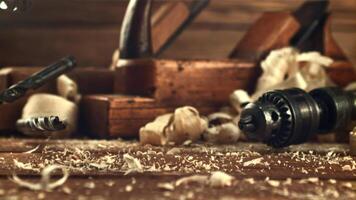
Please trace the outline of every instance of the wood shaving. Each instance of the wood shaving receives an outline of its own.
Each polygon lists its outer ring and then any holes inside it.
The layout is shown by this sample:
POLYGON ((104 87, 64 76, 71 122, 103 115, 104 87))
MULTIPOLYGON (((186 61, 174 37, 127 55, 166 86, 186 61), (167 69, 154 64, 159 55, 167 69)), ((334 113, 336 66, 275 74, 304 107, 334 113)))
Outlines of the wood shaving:
MULTIPOLYGON (((325 68, 331 65, 334 62, 331 58, 321 55, 317 52, 313 52, 299 53, 295 48, 287 47, 276 50, 270 52, 266 59, 261 62, 263 73, 258 80, 255 92, 251 97, 251 101, 257 100, 262 94, 269 90, 282 89, 293 87, 300 88, 309 91, 315 88, 328 86, 332 86, 334 85, 327 75, 325 68)), ((241 98, 245 99, 249 99, 247 93, 242 91, 238 91, 240 96, 233 95, 235 99, 229 101, 233 101, 233 107, 237 107, 237 110, 241 110, 241 98)))
POLYGON ((168 141, 174 142, 176 144, 182 144, 185 140, 190 140, 194 142, 198 140, 203 132, 207 129, 207 122, 201 118, 198 111, 194 107, 184 106, 186 107, 177 108, 174 113, 164 130, 164 133, 168 141))
POLYGON ((208 176, 204 175, 191 175, 193 176, 185 177, 179 179, 175 182, 175 186, 185 185, 186 184, 197 183, 201 185, 205 185, 208 181, 208 176))
POLYGON ((158 183, 157 186, 158 188, 166 190, 173 191, 175 188, 174 184, 170 183, 158 183))
POLYGON ((246 91, 242 90, 238 89, 240 90, 235 90, 230 96, 230 103, 235 110, 240 113, 240 112, 242 109, 243 105, 252 101, 250 97, 246 91))
POLYGON ((163 145, 172 143, 177 144, 181 144, 189 140, 193 142, 197 141, 200 137, 203 132, 207 129, 207 123, 204 119, 200 117, 199 113, 194 107, 184 106, 176 109, 173 114, 167 114, 157 117, 154 121, 147 124, 144 127, 140 128, 140 140, 141 144, 163 145))
POLYGON ((127 170, 125 173, 125 175, 126 175, 133 172, 137 172, 141 173, 143 172, 143 168, 139 160, 138 159, 133 157, 128 154, 124 154, 123 157, 124 160, 126 164, 127 170))
POLYGON ((41 179, 39 183, 34 183, 23 180, 20 178, 15 174, 14 173, 11 180, 15 183, 22 187, 29 188, 27 189, 33 190, 37 190, 50 191, 64 184, 68 178, 69 177, 69 173, 67 169, 63 166, 57 165, 51 165, 44 168, 41 173, 41 179), (57 170, 61 170, 63 174, 63 176, 59 179, 53 182, 51 182, 51 173, 57 170))
POLYGON ((210 184, 210 186, 215 187, 220 187, 231 186, 234 179, 235 179, 234 177, 229 175, 225 173, 220 171, 217 171, 212 173, 209 180, 210 184))
POLYGON ((279 187, 280 185, 280 181, 274 180, 267 180, 267 182, 270 186, 275 187, 279 187))
POLYGON ((40 146, 41 145, 37 145, 36 147, 32 149, 25 152, 23 153, 26 154, 30 154, 38 150, 40 146))
POLYGON ((21 162, 16 159, 12 160, 14 161, 14 164, 17 168, 22 169, 34 171, 39 171, 39 169, 34 167, 33 167, 31 163, 25 163, 21 162))
POLYGON ((208 119, 209 126, 214 125, 219 125, 227 123, 232 122, 233 118, 232 116, 226 113, 220 112, 216 112, 218 113, 213 113, 209 115, 208 115, 207 119, 208 119))
POLYGON ((212 187, 221 187, 230 186, 232 185, 232 181, 235 179, 234 177, 229 175, 224 172, 218 171, 214 171, 210 176, 206 175, 193 175, 188 177, 184 177, 180 179, 179 179, 175 182, 175 186, 185 185, 187 184, 196 183, 200 185, 208 185, 212 187))
POLYGON ((69 187, 65 186, 64 185, 63 189, 62 189, 65 194, 71 194, 72 192, 72 191, 69 187))
POLYGON ((88 182, 84 183, 84 187, 90 189, 94 189, 96 185, 95 184, 95 183, 91 181, 92 182, 88 182))
POLYGON ((245 178, 244 181, 248 182, 250 184, 255 184, 255 182, 254 178, 245 178))
POLYGON ((221 144, 227 144, 236 143, 240 137, 241 136, 241 132, 240 130, 235 124, 231 123, 226 123, 221 125, 212 127, 207 129, 205 133, 203 135, 204 140, 208 141, 206 142, 221 144))
POLYGON ((126 185, 125 188, 126 193, 127 192, 131 192, 133 190, 133 186, 131 185, 126 185))
POLYGON ((244 167, 258 165, 258 164, 262 164, 263 157, 259 157, 261 158, 256 158, 252 160, 245 162, 243 164, 244 167))
POLYGON ((142 144, 162 145, 164 145, 167 143, 167 139, 163 133, 165 128, 169 122, 172 116, 172 114, 166 114, 156 118, 154 121, 147 124, 144 127, 140 128, 139 135, 141 145, 142 144))
POLYGON ((343 167, 342 165, 342 170, 345 171, 352 171, 352 169, 350 165, 344 165, 343 167))
POLYGON ((108 185, 106 186, 111 187, 115 185, 115 182, 113 181, 108 181, 104 183, 106 184, 104 185, 108 185))

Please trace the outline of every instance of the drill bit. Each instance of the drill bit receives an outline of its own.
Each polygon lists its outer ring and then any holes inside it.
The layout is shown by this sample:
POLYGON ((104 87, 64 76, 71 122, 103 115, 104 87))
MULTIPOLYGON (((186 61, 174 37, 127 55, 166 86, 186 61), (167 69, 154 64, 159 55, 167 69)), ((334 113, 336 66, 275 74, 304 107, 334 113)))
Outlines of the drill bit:
POLYGON ((21 119, 17 120, 16 124, 17 130, 27 135, 42 135, 42 136, 51 132, 54 132, 64 130, 67 126, 65 121, 61 121, 58 116, 45 116, 43 117, 33 117, 26 119, 21 119))
POLYGON ((70 70, 75 67, 76 63, 74 57, 70 56, 64 58, 53 64, 52 64, 40 71, 14 85, 13 85, 6 90, 1 93, 0 94, 0 104, 6 102, 6 103, 10 103, 24 96, 29 89, 36 89, 48 82, 56 78, 70 70))

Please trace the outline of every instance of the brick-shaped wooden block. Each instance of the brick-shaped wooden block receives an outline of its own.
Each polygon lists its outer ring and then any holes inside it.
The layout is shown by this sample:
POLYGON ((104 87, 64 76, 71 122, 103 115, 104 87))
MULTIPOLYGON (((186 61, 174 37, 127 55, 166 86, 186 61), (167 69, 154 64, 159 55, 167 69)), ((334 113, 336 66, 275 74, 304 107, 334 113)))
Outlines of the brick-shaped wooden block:
MULTIPOLYGON (((139 132, 140 127, 153 120, 160 115, 172 112, 179 106, 184 106, 184 104, 172 104, 172 102, 162 103, 150 98, 116 95, 87 95, 82 98, 80 110, 80 123, 84 133, 103 138, 126 137, 137 137, 139 132)), ((189 105, 195 107, 203 115, 215 112, 220 109, 220 105, 212 104, 204 104, 192 101, 189 105)))
POLYGON ((115 71, 115 83, 114 92, 120 94, 136 95, 154 98, 157 102, 188 103, 198 101, 202 103, 226 103, 229 95, 235 90, 240 89, 253 90, 259 69, 254 63, 237 60, 158 60, 148 60, 122 60, 115 71))

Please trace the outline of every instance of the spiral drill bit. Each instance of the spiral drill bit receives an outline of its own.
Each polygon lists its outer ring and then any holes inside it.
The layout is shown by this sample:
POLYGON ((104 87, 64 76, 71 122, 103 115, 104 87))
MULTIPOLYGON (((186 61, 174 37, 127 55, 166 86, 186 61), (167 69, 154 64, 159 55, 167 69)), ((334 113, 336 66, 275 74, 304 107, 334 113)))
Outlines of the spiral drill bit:
POLYGON ((241 130, 246 133, 248 138, 258 140, 276 148, 285 147, 294 144, 299 144, 305 142, 314 135, 318 133, 326 133, 339 130, 344 130, 350 122, 356 118, 356 93, 344 90, 334 87, 317 88, 308 93, 300 89, 295 88, 283 90, 276 90, 265 93, 255 102, 247 104, 242 111, 240 120, 238 125, 241 130))
POLYGON ((34 117, 26 119, 21 119, 17 120, 16 124, 17 130, 22 132, 27 135, 40 135, 42 136, 48 133, 58 131, 64 130, 66 128, 66 124, 65 121, 61 121, 58 116, 47 116, 45 117, 34 117))
POLYGON ((54 79, 65 73, 75 67, 76 63, 74 57, 70 56, 63 58, 57 62, 53 64, 52 64, 40 71, 14 85, 13 85, 9 88, 1 93, 0 94, 0 104, 6 102, 6 103, 10 103, 24 96, 29 89, 36 89, 43 85, 49 81, 54 79))

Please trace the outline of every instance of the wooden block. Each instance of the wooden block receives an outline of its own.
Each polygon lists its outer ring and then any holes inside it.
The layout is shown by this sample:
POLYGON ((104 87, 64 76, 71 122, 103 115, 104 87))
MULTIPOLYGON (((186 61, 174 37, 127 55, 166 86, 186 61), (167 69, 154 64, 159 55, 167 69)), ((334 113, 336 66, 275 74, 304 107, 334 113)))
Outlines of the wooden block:
POLYGON ((324 28, 324 39, 323 37, 324 43, 324 47, 323 54, 334 59, 341 60, 347 60, 347 59, 344 53, 336 42, 332 34, 331 23, 332 25, 332 15, 329 15, 328 18, 325 23, 324 28))
POLYGON ((172 2, 168 2, 160 7, 154 14, 152 18, 152 42, 153 52, 158 52, 161 48, 173 34, 182 24, 189 16, 189 10, 187 6, 184 2, 178 1, 174 1, 172 2))
POLYGON ((243 37, 235 48, 230 55, 230 58, 235 58, 246 59, 254 61, 258 61, 270 51, 274 49, 282 48, 289 45, 289 41, 295 34, 298 30, 300 26, 296 20, 290 13, 286 12, 279 12, 277 13, 266 13, 261 16, 252 26, 243 37))
POLYGON ((206 103, 226 103, 229 95, 236 89, 245 89, 251 91, 254 86, 258 69, 254 63, 237 60, 193 60, 189 61, 179 60, 127 60, 121 61, 120 66, 116 68, 115 83, 114 93, 144 96, 153 98, 160 102, 185 103, 197 102, 206 103))
POLYGON ((351 62, 343 60, 336 60, 330 67, 326 68, 327 73, 332 81, 338 85, 339 86, 343 87, 347 85, 352 82, 356 81, 356 73, 351 62))
MULTIPOLYGON (((175 108, 186 105, 184 104, 174 104, 170 102, 165 103, 159 102, 151 98, 116 95, 87 95, 89 96, 84 96, 81 102, 80 113, 80 121, 83 132, 103 138, 126 137, 137 137, 140 127, 153 120, 160 115, 172 112, 175 108)), ((188 105, 196 107, 201 114, 208 114, 217 111, 221 106, 214 104, 204 104, 197 102, 192 102, 188 105)))

